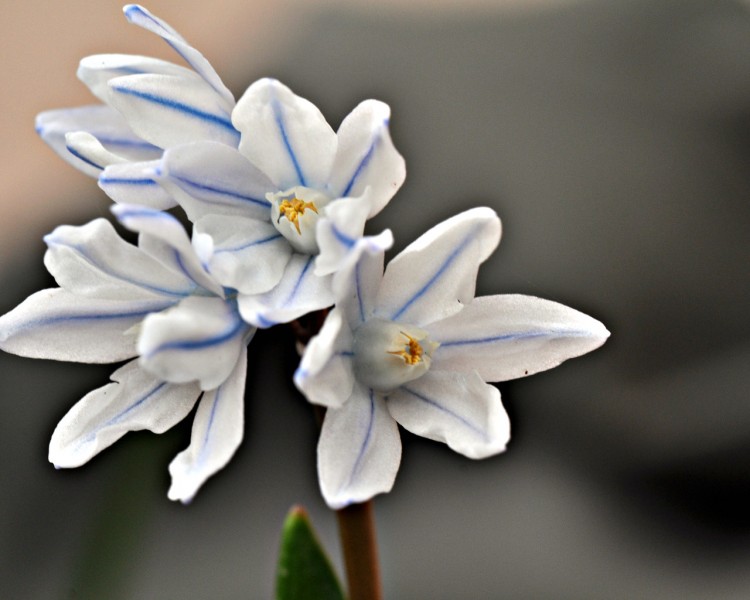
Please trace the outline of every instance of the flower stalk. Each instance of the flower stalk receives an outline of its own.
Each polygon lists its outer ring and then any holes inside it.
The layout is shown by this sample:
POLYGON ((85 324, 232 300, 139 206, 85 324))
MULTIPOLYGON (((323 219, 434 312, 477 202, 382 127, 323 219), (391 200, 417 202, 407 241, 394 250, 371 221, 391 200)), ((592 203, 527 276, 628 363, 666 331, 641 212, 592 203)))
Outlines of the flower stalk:
POLYGON ((378 554, 373 503, 372 500, 363 503, 350 505, 336 511, 342 548, 344 559, 350 600, 382 600, 382 590, 378 554))

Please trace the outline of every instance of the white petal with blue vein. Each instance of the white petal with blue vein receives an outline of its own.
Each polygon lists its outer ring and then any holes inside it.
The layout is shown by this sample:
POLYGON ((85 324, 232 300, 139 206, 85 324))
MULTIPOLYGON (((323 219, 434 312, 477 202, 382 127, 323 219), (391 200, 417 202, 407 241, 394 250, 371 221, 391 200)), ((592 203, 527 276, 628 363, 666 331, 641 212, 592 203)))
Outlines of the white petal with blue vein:
POLYGON ((446 443, 451 449, 473 459, 485 458, 504 451, 510 436, 510 424, 508 416, 502 404, 499 391, 495 387, 485 383, 477 373, 456 373, 435 370, 434 366, 429 372, 419 379, 409 382, 390 394, 387 399, 388 410, 395 420, 406 429, 419 436, 446 443))
POLYGON ((251 328, 242 321, 233 306, 220 298, 191 296, 173 307, 157 314, 151 314, 143 321, 137 346, 141 366, 163 380, 178 383, 198 381, 202 389, 208 390, 219 386, 230 374, 242 350, 248 341, 251 328))
POLYGON ((154 169, 159 165, 159 161, 145 161, 143 162, 130 162, 110 165, 101 172, 98 182, 99 187, 114 201, 118 203, 140 205, 159 210, 164 210, 174 207, 177 203, 166 190, 161 187, 154 178, 154 169))
POLYGON ((488 208, 475 208, 459 214, 435 226, 409 245, 387 265, 378 297, 376 313, 386 319, 410 323, 421 326, 454 314, 473 299, 477 274, 480 263, 486 260, 499 243, 501 230, 500 221, 494 211, 488 208))
POLYGON ((364 100, 343 121, 337 132, 338 145, 329 180, 329 191, 335 197, 359 196, 369 187, 372 191, 369 218, 380 212, 403 184, 406 175, 404 159, 394 147, 389 131, 390 108, 384 103, 374 100, 364 100))
POLYGON ((354 383, 354 373, 352 369, 352 335, 339 310, 335 307, 328 315, 319 333, 310 340, 294 377, 295 384, 310 402, 329 407, 339 407, 350 397, 354 383))
POLYGON ((239 141, 239 133, 233 128, 229 113, 222 105, 214 90, 201 79, 152 74, 125 76, 111 79, 108 84, 110 88, 109 103, 122 113, 130 126, 140 137, 161 148, 202 140, 212 140, 236 147, 239 141))
POLYGON ((333 278, 333 288, 337 306, 342 310, 351 329, 355 329, 372 316, 383 276, 384 250, 380 245, 373 245, 362 243, 350 253, 343 267, 333 278))
POLYGON ((45 265, 61 287, 75 295, 105 300, 152 300, 156 299, 178 301, 183 297, 191 294, 196 286, 187 277, 171 272, 154 259, 120 237, 110 222, 104 219, 97 219, 82 226, 60 226, 44 238, 48 248, 44 258, 45 265))
POLYGON ((432 323, 429 328, 432 338, 441 344, 433 356, 433 367, 465 372, 476 369, 485 381, 503 381, 530 375, 556 366, 568 359, 590 352, 604 343, 609 333, 602 323, 576 310, 555 302, 525 295, 496 295, 477 298, 459 313, 443 321, 432 323))
POLYGON ((110 165, 126 162, 126 159, 115 154, 106 149, 93 135, 84 131, 70 132, 65 135, 65 144, 68 151, 76 157, 96 169, 101 171, 110 165))
POLYGON ((32 295, 11 311, 0 317, 0 350, 26 357, 88 363, 107 363, 121 361, 136 356, 136 338, 133 328, 140 323, 147 314, 163 310, 172 304, 174 300, 129 300, 123 301, 86 298, 55 288, 40 291, 32 295))
POLYGON ((190 444, 188 448, 178 454, 168 467, 173 481, 167 495, 170 499, 189 502, 207 479, 227 464, 242 441, 244 425, 244 398, 247 361, 246 356, 247 350, 243 347, 229 376, 217 389, 204 393, 194 419, 190 444))
POLYGON ((138 367, 137 361, 131 361, 113 373, 111 377, 112 382, 87 394, 66 413, 53 432, 49 447, 49 460, 58 468, 70 468, 82 465, 130 431, 149 430, 155 433, 163 433, 188 415, 200 393, 199 387, 195 384, 174 385, 164 382, 138 367))
POLYGON ((266 194, 277 190, 269 178, 249 162, 239 151, 224 144, 209 141, 182 145, 166 150, 158 174, 159 181, 176 198, 187 214, 190 220, 195 221, 208 214, 227 214, 268 220, 271 203, 266 198, 266 194))
POLYGON ((401 443, 397 425, 389 413, 382 398, 356 383, 352 394, 342 407, 327 409, 318 445, 318 471, 322 495, 330 508, 338 509, 350 504, 364 502, 376 495, 391 490, 400 464, 401 454, 401 443))
POLYGON ((335 302, 331 287, 331 276, 318 277, 314 273, 313 265, 314 257, 295 253, 288 262, 279 284, 267 293, 255 295, 238 295, 238 304, 240 312, 246 321, 258 327, 266 328, 275 324, 289 322, 307 313, 329 307, 335 302))
POLYGON ((215 215, 207 215, 196 222, 194 226, 194 234, 207 234, 212 240, 212 255, 208 262, 208 271, 223 286, 232 288, 244 294, 257 294, 267 292, 278 284, 292 255, 292 249, 284 238, 271 223, 237 216, 215 215))
POLYGON ((287 87, 276 80, 266 78, 253 83, 238 102, 232 114, 234 126, 243 134, 239 149, 249 160, 272 180, 280 191, 298 185, 324 190, 331 168, 336 150, 336 135, 315 105, 296 95, 287 87))

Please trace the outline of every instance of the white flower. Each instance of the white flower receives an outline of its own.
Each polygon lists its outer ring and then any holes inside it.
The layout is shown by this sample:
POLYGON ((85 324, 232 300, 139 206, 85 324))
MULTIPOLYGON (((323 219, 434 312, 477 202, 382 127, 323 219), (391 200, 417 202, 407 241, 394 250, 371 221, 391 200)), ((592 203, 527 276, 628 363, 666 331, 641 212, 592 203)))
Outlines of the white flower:
MULTIPOLYGON (((336 133, 315 106, 274 79, 261 79, 250 86, 232 112, 232 123, 242 133, 238 149, 211 141, 197 142, 168 149, 163 156, 157 179, 181 205, 199 232, 210 235, 216 250, 213 261, 223 263, 268 264, 264 273, 232 271, 238 278, 226 279, 222 265, 210 264, 223 283, 239 290, 239 308, 245 320, 263 328, 333 304, 331 277, 363 235, 366 220, 381 211, 403 183, 405 176, 404 160, 393 145, 389 132, 390 109, 386 104, 371 99, 360 103, 344 120, 336 133)), ((385 249, 393 243, 390 230, 367 241, 385 249)))
POLYGON ((191 445, 174 459, 169 468, 173 479, 168 497, 188 502, 207 478, 227 464, 242 439, 246 346, 256 330, 240 319, 235 299, 220 286, 204 268, 200 259, 201 241, 198 235, 192 244, 179 222, 168 214, 142 207, 118 205, 113 210, 123 225, 139 233, 138 248, 122 240, 109 222, 101 218, 81 227, 61 226, 45 238, 48 248, 44 262, 60 287, 37 292, 0 319, 0 349, 26 357, 93 363, 111 363, 138 357, 114 372, 111 383, 88 394, 73 407, 54 430, 48 456, 57 467, 77 467, 130 431, 146 428, 159 434, 186 417, 203 392, 193 425, 191 445))
POLYGON ((107 54, 85 57, 80 64, 77 75, 103 104, 48 111, 37 116, 36 131, 64 159, 87 174, 98 178, 100 187, 115 201, 141 204, 162 210, 176 204, 149 174, 155 165, 151 161, 160 157, 164 148, 199 140, 211 140, 236 147, 241 137, 230 121, 235 100, 208 61, 168 24, 138 5, 126 5, 123 10, 130 22, 158 35, 190 65, 190 69, 159 59, 133 55, 107 54))
POLYGON ((586 353, 601 345, 610 334, 600 322, 566 306, 533 297, 510 294, 473 298, 478 267, 493 251, 500 240, 500 221, 490 208, 478 208, 458 215, 432 228, 392 260, 383 274, 383 251, 377 248, 363 253, 360 261, 352 261, 335 276, 336 308, 329 314, 320 333, 309 344, 294 378, 297 386, 311 402, 327 407, 318 448, 318 468, 322 494, 330 507, 339 508, 391 490, 400 462, 401 446, 397 423, 415 434, 445 443, 452 449, 471 458, 484 458, 503 451, 510 436, 509 421, 496 388, 486 383, 514 379, 554 367, 566 359, 586 353))

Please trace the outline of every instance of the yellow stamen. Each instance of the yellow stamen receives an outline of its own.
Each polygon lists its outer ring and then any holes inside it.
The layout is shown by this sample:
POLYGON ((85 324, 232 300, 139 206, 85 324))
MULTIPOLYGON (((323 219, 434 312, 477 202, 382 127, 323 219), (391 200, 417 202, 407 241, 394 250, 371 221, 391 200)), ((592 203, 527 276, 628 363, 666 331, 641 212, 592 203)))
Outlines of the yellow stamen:
POLYGON ((403 350, 393 351, 388 351, 389 354, 400 356, 403 358, 406 364, 413 365, 417 364, 422 361, 422 356, 424 352, 418 341, 408 334, 402 331, 401 334, 405 336, 408 341, 403 350))
POLYGON ((303 215, 306 209, 310 209, 317 214, 318 212, 313 202, 305 202, 294 197, 290 200, 283 200, 279 206, 279 217, 277 223, 282 217, 286 217, 289 221, 293 223, 299 235, 301 235, 300 225, 298 220, 299 216, 303 215))

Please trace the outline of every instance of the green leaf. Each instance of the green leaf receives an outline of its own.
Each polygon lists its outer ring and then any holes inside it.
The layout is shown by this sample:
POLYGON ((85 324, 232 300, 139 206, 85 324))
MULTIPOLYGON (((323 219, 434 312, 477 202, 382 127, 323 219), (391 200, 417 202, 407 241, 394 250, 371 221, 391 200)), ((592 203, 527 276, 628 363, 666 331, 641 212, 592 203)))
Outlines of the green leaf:
POLYGON ((283 527, 276 582, 276 600, 344 600, 345 596, 328 557, 319 542, 305 510, 298 505, 290 510, 283 527))

